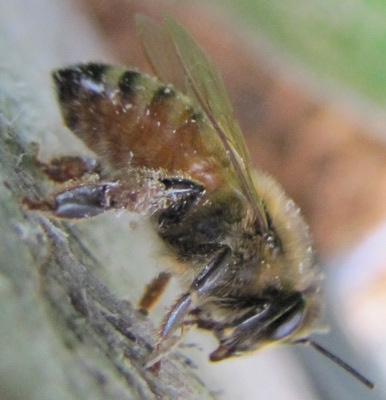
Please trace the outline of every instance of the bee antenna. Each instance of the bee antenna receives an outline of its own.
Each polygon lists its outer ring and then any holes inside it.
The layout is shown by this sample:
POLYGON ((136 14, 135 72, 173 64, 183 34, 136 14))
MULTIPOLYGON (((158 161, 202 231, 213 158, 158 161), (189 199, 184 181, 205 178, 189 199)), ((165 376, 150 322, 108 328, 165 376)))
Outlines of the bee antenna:
POLYGON ((312 346, 314 349, 329 359, 350 374, 359 381, 370 389, 374 389, 374 383, 373 383, 365 377, 352 367, 345 362, 340 358, 319 344, 308 338, 298 340, 293 344, 300 344, 312 346))

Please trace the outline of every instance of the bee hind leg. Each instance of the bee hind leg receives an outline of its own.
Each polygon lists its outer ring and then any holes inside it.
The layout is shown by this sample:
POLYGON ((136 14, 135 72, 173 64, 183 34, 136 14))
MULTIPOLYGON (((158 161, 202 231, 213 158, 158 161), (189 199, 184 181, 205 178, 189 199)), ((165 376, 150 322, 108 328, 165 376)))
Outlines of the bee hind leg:
POLYGON ((32 201, 28 199, 24 199, 23 203, 31 210, 45 212, 56 218, 69 219, 78 219, 90 217, 100 214, 111 208, 110 202, 108 197, 109 187, 116 184, 112 183, 94 183, 87 184, 79 184, 58 193, 52 195, 40 201, 32 201))
POLYGON ((163 184, 156 179, 150 177, 133 174, 122 179, 116 178, 111 181, 102 180, 96 175, 92 175, 86 176, 79 180, 66 183, 65 187, 39 201, 32 201, 28 199, 24 199, 23 203, 31 210, 35 210, 47 213, 56 218, 73 219, 78 219, 92 217, 110 210, 126 210, 138 213, 145 213, 157 206, 157 201, 162 202, 165 197, 165 189, 163 184), (159 195, 159 199, 155 197, 159 195))
POLYGON ((147 194, 149 188, 141 182, 132 181, 128 183, 101 181, 92 177, 73 182, 71 186, 53 194, 40 201, 32 201, 28 199, 24 199, 23 203, 31 210, 35 210, 47 213, 56 218, 71 219, 81 219, 95 216, 109 210, 113 210, 124 209, 135 212, 146 212, 149 208, 151 204, 151 199, 147 194))

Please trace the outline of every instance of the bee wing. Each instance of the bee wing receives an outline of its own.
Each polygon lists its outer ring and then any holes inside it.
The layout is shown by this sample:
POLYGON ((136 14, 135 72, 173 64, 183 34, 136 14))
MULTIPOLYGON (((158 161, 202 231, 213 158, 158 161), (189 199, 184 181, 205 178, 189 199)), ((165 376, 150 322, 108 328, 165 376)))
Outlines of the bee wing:
POLYGON ((149 62, 153 70, 160 79, 162 81, 166 84, 170 83, 178 90, 185 93, 187 88, 187 79, 186 75, 181 67, 181 64, 174 45, 165 29, 146 16, 139 14, 136 17, 136 26, 142 42, 143 47, 149 62))
POLYGON ((249 171, 252 167, 250 157, 240 128, 236 118, 220 74, 197 43, 182 26, 169 16, 165 18, 164 26, 159 26, 146 17, 140 16, 137 20, 137 26, 148 58, 154 70, 161 80, 171 83, 178 89, 194 98, 205 113, 216 132, 220 138, 238 176, 243 192, 249 200, 262 229, 268 227, 263 204, 256 191, 249 171))

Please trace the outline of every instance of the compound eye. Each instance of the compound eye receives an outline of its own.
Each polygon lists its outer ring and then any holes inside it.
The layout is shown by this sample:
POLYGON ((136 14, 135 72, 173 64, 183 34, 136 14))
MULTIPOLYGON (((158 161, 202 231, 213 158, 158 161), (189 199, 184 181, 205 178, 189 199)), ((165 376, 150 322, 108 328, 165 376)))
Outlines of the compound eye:
POLYGON ((286 318, 282 320, 280 324, 272 333, 271 338, 274 340, 280 340, 290 335, 300 326, 303 321, 304 317, 304 309, 302 308, 294 312, 289 314, 286 318))

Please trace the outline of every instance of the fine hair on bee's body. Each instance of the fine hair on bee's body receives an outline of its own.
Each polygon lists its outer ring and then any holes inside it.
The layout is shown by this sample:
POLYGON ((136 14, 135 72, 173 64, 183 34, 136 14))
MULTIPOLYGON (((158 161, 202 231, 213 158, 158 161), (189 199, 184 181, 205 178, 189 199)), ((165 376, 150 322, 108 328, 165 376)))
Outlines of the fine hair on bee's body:
MULTIPOLYGON (((138 29, 147 55, 158 79, 126 68, 97 63, 81 64, 55 71, 53 75, 63 119, 70 130, 84 142, 98 157, 96 164, 85 159, 84 164, 90 166, 88 173, 69 177, 66 186, 39 202, 26 201, 30 208, 45 211, 56 218, 86 218, 112 209, 124 209, 146 215, 163 243, 162 252, 169 255, 170 266, 149 285, 140 305, 149 310, 165 288, 171 275, 180 277, 184 290, 164 318, 156 347, 146 365, 155 365, 172 346, 172 336, 178 328, 193 325, 212 331, 219 341, 219 347, 209 355, 213 362, 258 349, 268 344, 305 342, 317 328, 321 312, 321 275, 315 264, 307 227, 295 205, 272 178, 260 172, 253 173, 249 155, 219 75, 204 53, 182 27, 169 18, 162 27, 141 16, 138 20, 138 29)), ((70 171, 68 157, 64 159, 59 180, 63 181, 63 171, 70 171)), ((59 163, 57 159, 54 170, 49 176, 54 179, 59 163)))
MULTIPOLYGON (((190 99, 154 78, 118 67, 96 64, 87 64, 56 72, 54 76, 65 121, 68 127, 78 136, 100 157, 105 175, 121 182, 125 188, 127 179, 131 183, 133 173, 149 172, 144 180, 155 187, 163 184, 158 193, 159 200, 148 204, 152 223, 181 269, 191 276, 201 272, 218 253, 229 252, 229 261, 213 287, 205 293, 203 301, 212 312, 199 312, 201 298, 197 302, 195 317, 203 324, 210 322, 229 327, 264 307, 269 298, 280 298, 278 307, 297 292, 311 291, 306 295, 313 296, 319 291, 319 273, 314 266, 307 229, 297 209, 273 180, 265 175, 256 173, 254 181, 267 209, 274 243, 267 243, 259 233, 249 201, 243 194, 222 143, 202 111, 193 105, 190 99), (150 170, 159 171, 152 176, 150 170)), ((313 300, 315 307, 306 318, 313 319, 319 312, 317 302, 313 300)), ((111 187, 109 191, 114 200, 113 192, 118 189, 111 187)))

